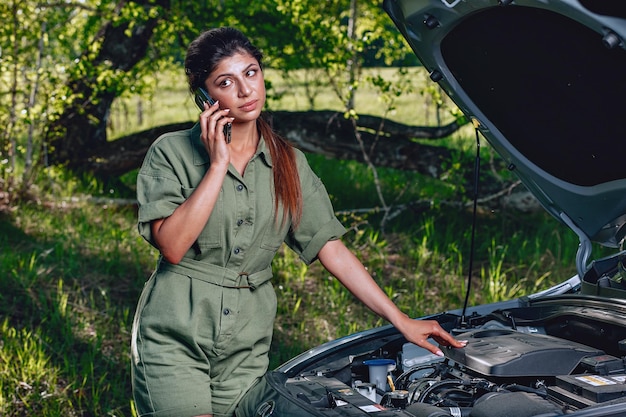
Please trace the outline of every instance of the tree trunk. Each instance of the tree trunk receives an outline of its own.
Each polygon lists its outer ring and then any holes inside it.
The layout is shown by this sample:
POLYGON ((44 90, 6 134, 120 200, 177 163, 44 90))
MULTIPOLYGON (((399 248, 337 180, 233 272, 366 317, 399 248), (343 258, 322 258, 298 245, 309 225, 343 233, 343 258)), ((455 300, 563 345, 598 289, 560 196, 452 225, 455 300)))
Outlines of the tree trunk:
MULTIPOLYGON (((145 20, 132 22, 132 29, 129 34, 127 32, 131 26, 131 21, 113 23, 112 21, 105 22, 91 44, 100 46, 94 57, 87 51, 80 58, 82 71, 76 71, 67 83, 70 97, 77 97, 49 124, 46 138, 49 164, 64 164, 73 169, 83 169, 82 163, 92 155, 92 149, 105 146, 107 140, 106 131, 107 121, 111 105, 116 96, 115 86, 104 87, 98 77, 103 70, 129 72, 145 55, 155 28, 162 17, 160 13, 150 17, 148 10, 153 7, 159 6, 165 9, 169 8, 169 0, 161 0, 155 1, 146 0, 133 2, 146 8, 145 20)), ((118 6, 122 8, 125 2, 123 0, 118 6)))
MULTIPOLYGON (((460 128, 457 121, 442 127, 416 127, 383 120, 374 116, 360 116, 358 120, 361 133, 366 149, 372 149, 370 158, 374 165, 415 171, 436 178, 443 172, 443 163, 450 160, 451 154, 447 148, 416 143, 411 139, 418 138, 438 139, 448 136, 460 128), (379 126, 384 126, 384 136, 378 139, 374 130, 379 126)), ((294 112, 278 111, 267 115, 270 122, 278 132, 298 148, 306 152, 321 154, 336 158, 363 161, 362 153, 356 140, 351 122, 340 113, 329 111, 316 111, 294 112)), ((150 144, 160 135, 166 132, 192 127, 193 122, 158 127, 139 132, 102 145, 86 158, 74 162, 100 177, 118 176, 139 166, 150 144)))
MULTIPOLYGON (((415 142, 413 139, 439 139, 449 136, 460 128, 461 124, 455 121, 445 126, 411 126, 382 119, 374 116, 360 115, 357 121, 365 149, 370 149, 369 157, 374 166, 387 167, 414 171, 433 177, 438 178, 442 172, 442 163, 451 159, 451 150, 438 146, 430 146, 415 142), (383 130, 377 134, 378 129, 383 130)), ((351 121, 338 112, 324 111, 299 113, 277 112, 271 114, 271 120, 274 127, 278 132, 300 149, 307 152, 322 154, 335 158, 353 160, 364 162, 364 158, 357 142, 351 121)))

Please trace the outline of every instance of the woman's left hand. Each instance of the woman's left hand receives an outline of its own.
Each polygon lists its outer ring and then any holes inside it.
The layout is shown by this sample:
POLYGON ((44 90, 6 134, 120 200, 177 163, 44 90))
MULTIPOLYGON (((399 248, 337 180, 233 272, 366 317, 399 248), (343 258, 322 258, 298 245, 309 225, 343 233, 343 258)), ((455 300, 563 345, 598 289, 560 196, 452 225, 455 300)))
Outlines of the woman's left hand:
POLYGON ((405 336, 407 340, 438 355, 443 356, 442 350, 427 341, 430 337, 443 346, 450 346, 458 348, 464 347, 467 343, 466 341, 457 341, 434 320, 419 320, 411 319, 396 306, 379 287, 359 260, 345 246, 340 240, 331 240, 324 245, 318 254, 319 259, 327 270, 340 280, 342 284, 375 313, 389 321, 405 336))
POLYGON ((398 323, 394 325, 401 331, 408 341, 426 349, 439 356, 444 356, 442 350, 426 340, 431 338, 442 346, 449 346, 457 348, 462 348, 467 345, 467 341, 458 341, 442 328, 436 320, 420 320, 412 319, 407 316, 398 323))

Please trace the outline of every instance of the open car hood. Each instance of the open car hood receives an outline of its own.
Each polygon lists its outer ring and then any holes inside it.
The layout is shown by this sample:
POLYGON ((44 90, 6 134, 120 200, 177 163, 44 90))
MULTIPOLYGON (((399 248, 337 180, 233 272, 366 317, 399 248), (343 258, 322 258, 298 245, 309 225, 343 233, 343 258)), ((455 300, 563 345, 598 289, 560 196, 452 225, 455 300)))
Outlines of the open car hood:
POLYGON ((626 49, 626 3, 622 0, 385 0, 384 7, 434 81, 438 83, 503 158, 550 214, 573 229, 581 240, 577 262, 578 273, 581 277, 588 265, 592 242, 611 247, 619 247, 626 234, 626 49))

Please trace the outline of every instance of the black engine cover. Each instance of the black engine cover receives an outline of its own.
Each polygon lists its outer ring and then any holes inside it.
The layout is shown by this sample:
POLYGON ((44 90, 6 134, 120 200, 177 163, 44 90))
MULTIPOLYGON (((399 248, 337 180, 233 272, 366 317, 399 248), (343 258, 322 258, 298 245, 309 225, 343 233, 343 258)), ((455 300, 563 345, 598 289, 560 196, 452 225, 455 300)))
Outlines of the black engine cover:
POLYGON ((553 376, 570 374, 584 357, 602 355, 604 352, 588 346, 542 334, 530 334, 504 329, 489 329, 472 331, 458 335, 459 340, 468 340, 468 345, 463 349, 447 348, 444 355, 460 364, 484 376, 510 377, 531 376, 553 376))

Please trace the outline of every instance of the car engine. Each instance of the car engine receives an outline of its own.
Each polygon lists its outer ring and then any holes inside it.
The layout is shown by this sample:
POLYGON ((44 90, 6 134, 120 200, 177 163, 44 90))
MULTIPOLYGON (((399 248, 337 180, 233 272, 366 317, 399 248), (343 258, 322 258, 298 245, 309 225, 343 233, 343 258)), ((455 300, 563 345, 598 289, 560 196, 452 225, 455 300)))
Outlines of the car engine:
MULTIPOLYGON (((446 359, 408 368, 394 382, 394 391, 385 394, 387 399, 381 398, 382 402, 388 405, 395 390, 406 393, 406 410, 414 416, 470 416, 474 417, 509 416, 561 415, 566 411, 587 407, 623 396, 626 392, 624 364, 621 359, 607 355, 603 351, 574 342, 539 333, 537 329, 513 330, 487 327, 457 335, 460 340, 469 340, 465 349, 446 349, 446 359)), ((410 351, 412 345, 406 345, 405 350, 410 351)), ((408 358, 409 363, 416 358, 408 358)))
POLYGON ((575 317, 562 317, 553 323, 543 326, 507 326, 500 320, 488 320, 470 329, 455 329, 454 333, 458 340, 467 340, 468 344, 464 349, 443 348, 445 357, 440 357, 410 343, 392 340, 374 350, 355 354, 346 359, 348 364, 339 360, 290 379, 287 385, 292 394, 318 409, 333 410, 329 415, 354 416, 368 414, 379 416, 428 417, 549 417, 569 414, 626 400, 626 368, 620 353, 623 348, 623 328, 579 320, 575 317), (616 346, 609 353, 601 347, 616 346))

